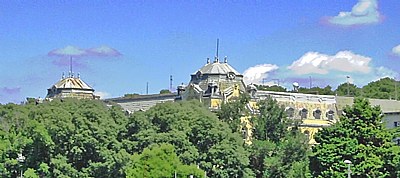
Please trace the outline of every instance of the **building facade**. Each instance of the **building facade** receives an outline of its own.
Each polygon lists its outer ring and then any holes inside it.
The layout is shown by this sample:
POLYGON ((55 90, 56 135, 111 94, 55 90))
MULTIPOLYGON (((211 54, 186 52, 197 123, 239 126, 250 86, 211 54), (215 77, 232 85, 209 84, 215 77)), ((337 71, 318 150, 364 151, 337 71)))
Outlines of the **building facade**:
POLYGON ((95 95, 94 92, 95 90, 87 84, 81 79, 79 73, 77 77, 74 77, 74 75, 70 73, 70 75, 66 77, 63 75, 61 79, 47 90, 47 94, 46 98, 50 99, 59 98, 68 98, 89 99, 100 99, 100 97, 95 95))

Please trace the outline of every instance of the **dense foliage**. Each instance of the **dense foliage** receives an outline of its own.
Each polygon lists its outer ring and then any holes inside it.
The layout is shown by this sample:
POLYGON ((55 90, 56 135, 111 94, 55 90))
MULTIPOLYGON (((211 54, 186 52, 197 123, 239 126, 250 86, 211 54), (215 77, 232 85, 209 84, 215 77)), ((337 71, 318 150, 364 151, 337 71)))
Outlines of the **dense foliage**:
POLYGON ((252 118, 251 122, 254 127, 253 138, 253 144, 249 145, 250 159, 251 167, 257 177, 266 177, 270 178, 281 177, 289 177, 298 178, 305 177, 309 171, 307 170, 308 164, 308 141, 305 135, 302 134, 298 129, 299 123, 294 120, 287 119, 283 106, 280 106, 277 101, 270 98, 266 100, 258 103, 259 113, 252 118))
POLYGON ((176 174, 179 178, 191 175, 202 178, 205 174, 209 177, 344 177, 346 165, 342 162, 346 159, 353 161, 352 170, 356 177, 393 177, 400 176, 399 172, 400 164, 399 147, 390 141, 400 130, 389 132, 383 128, 381 111, 376 107, 370 107, 368 101, 356 98, 354 106, 344 109, 345 115, 339 122, 317 134, 316 140, 319 144, 314 146, 311 157, 307 139, 299 130, 299 122, 287 118, 284 108, 271 98, 259 102, 257 112, 249 113, 246 106, 250 99, 246 94, 229 103, 224 104, 218 113, 211 112, 197 101, 189 101, 159 104, 144 112, 136 112, 129 116, 125 115, 120 107, 107 105, 100 101, 67 99, 41 103, 30 102, 24 105, 9 104, 0 106, 0 177, 18 177, 21 173, 26 177, 171 177, 176 174), (251 145, 245 144, 241 134, 243 126, 239 120, 244 116, 248 116, 249 122, 253 125, 251 145), (20 153, 26 158, 22 163, 17 160, 20 153))
POLYGON ((371 107, 367 99, 356 98, 352 107, 347 106, 344 110, 345 115, 341 117, 339 122, 330 127, 324 129, 317 133, 315 139, 319 144, 313 148, 313 154, 310 158, 310 167, 313 177, 343 177, 347 176, 347 166, 343 160, 350 160, 352 163, 351 167, 352 175, 356 177, 395 177, 399 176, 399 147, 392 142, 393 136, 383 125, 382 120, 383 116, 379 107, 371 107))
MULTIPOLYGON (((371 82, 366 85, 362 87, 359 87, 354 84, 348 82, 340 84, 334 91, 330 85, 323 88, 318 87, 314 87, 310 88, 300 87, 298 90, 299 93, 312 94, 328 95, 349 96, 361 97, 381 99, 400 99, 400 89, 397 88, 400 87, 400 82, 395 80, 391 78, 385 77, 387 78, 382 78, 376 81, 371 82)), ((273 91, 285 92, 288 90, 281 86, 270 86, 256 85, 258 90, 273 91)))
POLYGON ((177 155, 174 150, 174 146, 169 144, 163 144, 159 145, 153 145, 151 149, 147 148, 140 154, 135 153, 131 158, 131 163, 127 167, 126 173, 126 177, 131 178, 145 177, 149 177, 170 178, 175 176, 180 177, 188 177, 191 175, 198 177, 203 177, 204 173, 194 165, 189 166, 182 163, 179 159, 177 155))
POLYGON ((20 170, 25 170, 28 175, 36 174, 43 177, 100 177, 123 176, 123 172, 122 168, 128 160, 126 159, 128 154, 121 148, 121 144, 117 139, 119 130, 124 129, 127 119, 117 107, 106 109, 103 103, 94 101, 80 100, 82 101, 70 100, 61 101, 55 99, 54 101, 38 105, 31 104, 25 105, 17 105, 11 104, 0 106, 1 129, 0 132, 0 166, 2 177, 15 177, 20 170), (22 153, 27 158, 21 165, 16 159, 18 154, 22 153))
POLYGON ((229 132, 230 128, 226 123, 220 121, 215 114, 206 109, 202 104, 195 101, 160 104, 145 112, 136 112, 129 117, 124 115, 120 107, 108 107, 100 101, 66 99, 64 100, 55 100, 37 105, 35 103, 24 105, 0 105, 0 117, 1 121, 0 138, 0 167, 1 177, 16 177, 22 169, 25 177, 117 177, 134 176, 138 169, 145 167, 150 169, 162 165, 160 161, 152 155, 160 155, 160 152, 165 152, 164 156, 174 163, 171 167, 162 171, 169 171, 172 176, 176 171, 178 175, 186 176, 190 174, 197 175, 206 173, 209 177, 247 177, 250 173, 248 156, 243 146, 243 141, 240 134, 229 132), (20 153, 27 158, 21 163, 17 162, 17 158, 20 153), (174 145, 172 147, 164 144, 174 145))

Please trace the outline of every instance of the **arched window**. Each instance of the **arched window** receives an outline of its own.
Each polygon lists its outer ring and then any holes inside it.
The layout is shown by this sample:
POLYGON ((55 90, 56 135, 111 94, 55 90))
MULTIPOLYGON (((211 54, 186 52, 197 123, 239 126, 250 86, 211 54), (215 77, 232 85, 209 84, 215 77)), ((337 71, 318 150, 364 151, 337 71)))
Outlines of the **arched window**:
POLYGON ((300 114, 301 119, 306 119, 308 114, 308 110, 304 108, 299 111, 299 116, 300 114))
POLYGON ((294 110, 295 112, 294 108, 290 107, 286 107, 285 109, 287 116, 287 117, 291 118, 294 117, 294 110))
POLYGON ((330 110, 326 112, 326 116, 328 119, 329 120, 334 120, 334 116, 335 112, 332 110, 330 110))
POLYGON ((319 109, 317 109, 313 111, 313 115, 315 119, 321 119, 322 111, 319 109))

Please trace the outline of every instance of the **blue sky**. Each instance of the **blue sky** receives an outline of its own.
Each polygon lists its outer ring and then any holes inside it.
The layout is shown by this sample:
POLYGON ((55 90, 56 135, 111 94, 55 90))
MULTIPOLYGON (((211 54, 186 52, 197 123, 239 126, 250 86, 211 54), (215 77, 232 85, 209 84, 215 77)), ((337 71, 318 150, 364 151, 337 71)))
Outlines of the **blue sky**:
POLYGON ((157 93, 162 89, 169 89, 169 76, 172 75, 174 87, 182 83, 188 83, 190 76, 206 63, 207 57, 213 58, 215 54, 216 38, 220 39, 220 57, 228 56, 228 62, 240 72, 244 74, 246 83, 270 83, 277 78, 283 86, 289 86, 295 81, 308 88, 310 75, 314 86, 325 86, 329 84, 334 87, 346 81, 346 76, 350 76, 352 81, 359 87, 382 77, 398 77, 400 54, 400 0, 324 0, 312 1, 308 0, 230 1, 83 1, 59 1, 3 1, 0 8, 0 103, 21 102, 27 97, 45 97, 48 88, 59 80, 63 72, 68 72, 69 56, 73 56, 74 72, 80 73, 82 79, 96 90, 102 97, 117 97, 127 93, 145 94, 147 81, 150 93, 157 93))

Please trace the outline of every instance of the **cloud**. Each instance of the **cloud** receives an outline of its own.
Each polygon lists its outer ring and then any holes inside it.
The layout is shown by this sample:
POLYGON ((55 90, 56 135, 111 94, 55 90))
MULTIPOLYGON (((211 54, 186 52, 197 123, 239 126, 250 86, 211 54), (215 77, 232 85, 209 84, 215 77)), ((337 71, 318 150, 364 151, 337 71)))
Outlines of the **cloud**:
POLYGON ((334 55, 323 54, 318 52, 308 52, 288 66, 277 66, 273 64, 260 64, 249 68, 243 73, 245 82, 246 84, 253 83, 270 85, 277 83, 273 81, 278 79, 281 86, 291 89, 293 82, 298 82, 301 87, 317 86, 322 87, 329 85, 335 88, 340 84, 344 83, 348 80, 353 83, 358 86, 362 86, 384 77, 398 78, 400 74, 393 70, 383 66, 375 66, 371 64, 372 59, 368 57, 356 54, 350 51, 340 51, 334 55), (347 76, 350 76, 349 80, 347 76), (264 80, 266 82, 260 82, 264 80))
POLYGON ((378 5, 377 0, 359 0, 357 4, 353 6, 351 12, 341 12, 336 16, 329 18, 328 22, 335 25, 347 26, 360 25, 367 24, 376 23, 380 21, 380 15, 378 11, 378 5))
POLYGON ((69 66, 70 64, 70 57, 74 58, 73 63, 72 63, 74 67, 79 67, 83 68, 86 66, 87 60, 80 60, 82 59, 90 59, 107 58, 105 59, 112 58, 113 58, 121 56, 123 55, 117 50, 108 46, 103 45, 103 46, 92 48, 88 48, 86 49, 77 47, 75 46, 69 45, 63 48, 55 49, 54 49, 49 52, 48 51, 48 56, 51 57, 56 57, 56 59, 52 58, 52 64, 61 67, 69 66), (79 59, 79 60, 75 60, 75 59, 79 59))
POLYGON ((392 50, 392 52, 395 56, 399 56, 400 58, 400 45, 395 46, 392 50))
POLYGON ((77 58, 82 57, 115 57, 123 55, 120 52, 113 48, 104 45, 99 47, 85 49, 70 45, 63 48, 51 50, 48 54, 48 56, 65 57, 73 57, 77 58))
POLYGON ((106 46, 101 46, 96 48, 91 48, 86 50, 88 54, 95 56, 104 57, 115 57, 123 55, 118 51, 110 47, 106 46))
POLYGON ((267 78, 269 73, 270 73, 277 70, 279 68, 277 65, 269 64, 261 64, 259 65, 258 65, 251 67, 244 71, 243 75, 244 77, 244 82, 247 84, 253 83, 256 84, 260 84, 264 78, 267 78))
POLYGON ((63 48, 51 50, 48 54, 48 56, 54 56, 63 57, 67 56, 78 57, 86 56, 87 54, 86 50, 78 48, 79 47, 72 46, 70 45, 63 48))
POLYGON ((333 56, 328 55, 315 52, 309 52, 305 54, 299 59, 293 62, 288 68, 289 69, 300 75, 305 74, 327 74, 331 71, 354 72, 368 73, 371 69, 369 65, 371 58, 355 54, 350 51, 341 51, 333 56))
POLYGON ((110 93, 98 91, 94 92, 94 95, 100 96, 101 100, 102 99, 110 98, 111 97, 110 93))

